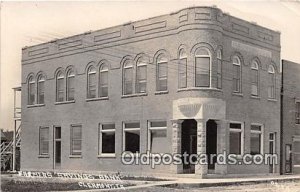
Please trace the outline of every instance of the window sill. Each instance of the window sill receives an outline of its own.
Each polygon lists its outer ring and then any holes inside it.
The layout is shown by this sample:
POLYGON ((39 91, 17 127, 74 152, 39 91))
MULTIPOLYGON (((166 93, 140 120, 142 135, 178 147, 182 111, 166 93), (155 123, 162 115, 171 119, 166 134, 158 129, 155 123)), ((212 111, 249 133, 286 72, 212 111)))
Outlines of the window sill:
POLYGON ((176 91, 178 92, 187 91, 195 91, 199 90, 208 91, 217 91, 222 92, 222 90, 217 88, 207 87, 190 87, 188 88, 180 88, 176 91))
POLYGON ((82 158, 82 155, 69 155, 69 158, 82 158))
POLYGON ((135 93, 137 94, 124 95, 123 94, 121 98, 126 98, 135 97, 146 96, 149 94, 145 93, 135 93))
POLYGON ((71 100, 73 101, 65 101, 59 102, 55 102, 55 106, 56 105, 66 104, 75 103, 75 100, 71 100))
POLYGON ((98 155, 98 158, 116 158, 116 155, 111 153, 112 154, 107 154, 109 153, 105 154, 102 154, 98 155))
POLYGON ((277 102, 277 99, 268 98, 268 101, 273 102, 277 102))
POLYGON ((99 97, 97 98, 90 98, 86 99, 86 102, 94 101, 105 100, 109 100, 109 98, 107 97, 99 97))
POLYGON ((169 93, 168 89, 167 91, 157 91, 156 90, 155 95, 168 94, 169 93))
POLYGON ((38 155, 38 158, 50 158, 50 156, 48 155, 38 155))
POLYGON ((261 100, 259 99, 262 99, 258 96, 251 95, 250 98, 255 99, 261 100))
POLYGON ((46 105, 44 104, 35 104, 33 105, 27 105, 27 108, 40 107, 42 107, 46 105))
POLYGON ((233 92, 232 95, 236 96, 243 97, 243 93, 233 92))

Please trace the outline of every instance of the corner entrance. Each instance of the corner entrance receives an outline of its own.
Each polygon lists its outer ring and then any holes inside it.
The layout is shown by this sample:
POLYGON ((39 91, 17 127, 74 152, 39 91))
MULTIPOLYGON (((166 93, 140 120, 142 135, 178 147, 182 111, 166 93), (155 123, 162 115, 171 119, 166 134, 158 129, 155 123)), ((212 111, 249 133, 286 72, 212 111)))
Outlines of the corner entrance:
POLYGON ((209 120, 206 124, 206 152, 208 159, 208 173, 214 173, 216 160, 217 148, 217 125, 215 121, 213 120, 209 120))
MULTIPOLYGON (((189 120, 184 120, 182 123, 182 132, 181 136, 182 141, 181 144, 181 152, 182 154, 187 153, 189 156, 193 154, 197 154, 197 122, 193 119, 187 119, 189 120)), ((186 165, 183 161, 183 173, 195 173, 195 165, 192 164, 191 165, 189 161, 186 165)), ((196 159, 192 160, 195 161, 195 160, 196 159)))

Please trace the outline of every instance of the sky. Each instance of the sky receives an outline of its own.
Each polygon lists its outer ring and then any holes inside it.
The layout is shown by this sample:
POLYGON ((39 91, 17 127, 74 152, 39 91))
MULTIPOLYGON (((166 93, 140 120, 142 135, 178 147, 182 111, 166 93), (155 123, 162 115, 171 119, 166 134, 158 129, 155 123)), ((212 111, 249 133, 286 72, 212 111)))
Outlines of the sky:
POLYGON ((0 0, 0 83, 0 128, 8 130, 12 130, 14 125, 13 116, 13 87, 21 86, 21 51, 22 47, 34 45, 49 41, 56 38, 61 38, 86 32, 92 30, 97 30, 125 23, 131 21, 135 21, 174 12, 183 8, 194 6, 210 6, 214 5, 233 16, 249 21, 253 21, 262 26, 281 32, 281 58, 300 63, 300 1, 223 1, 127 1, 65 1, 61 2, 57 1, 13 2, 0 0))

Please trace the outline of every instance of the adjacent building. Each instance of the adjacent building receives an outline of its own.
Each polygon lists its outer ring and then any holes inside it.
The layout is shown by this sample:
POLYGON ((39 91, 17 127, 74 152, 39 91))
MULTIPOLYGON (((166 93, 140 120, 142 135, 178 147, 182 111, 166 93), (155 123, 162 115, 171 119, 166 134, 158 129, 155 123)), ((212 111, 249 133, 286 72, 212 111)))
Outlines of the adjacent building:
POLYGON ((242 157, 245 153, 252 155, 270 153, 280 155, 280 88, 281 84, 280 61, 280 33, 247 21, 229 15, 214 7, 191 7, 169 14, 61 39, 39 45, 23 48, 22 55, 22 148, 21 170, 112 171, 158 174, 195 174, 199 177, 238 175, 280 174, 279 164, 273 163, 257 165, 234 164, 234 165, 210 163, 206 165, 197 164, 159 165, 154 169, 147 165, 125 165, 121 163, 121 155, 123 151, 142 153, 149 151, 153 153, 172 154, 214 154, 226 152, 242 157))
POLYGON ((282 153, 281 169, 281 173, 286 174, 296 173, 300 173, 300 64, 289 61, 283 60, 282 63, 282 108, 281 112, 282 126, 282 139, 281 144, 282 150, 281 155, 282 153))

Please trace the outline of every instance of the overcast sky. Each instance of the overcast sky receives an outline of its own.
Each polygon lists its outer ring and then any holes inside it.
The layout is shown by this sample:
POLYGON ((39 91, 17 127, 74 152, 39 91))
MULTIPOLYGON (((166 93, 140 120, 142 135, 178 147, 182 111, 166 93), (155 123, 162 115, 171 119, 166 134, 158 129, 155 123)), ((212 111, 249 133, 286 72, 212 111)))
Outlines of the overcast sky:
POLYGON ((96 30, 125 23, 129 21, 134 21, 173 12, 190 6, 215 5, 231 15, 244 19, 248 21, 253 21, 261 25, 281 32, 282 59, 285 59, 300 63, 300 2, 258 1, 162 1, 115 1, 111 2, 105 1, 95 1, 91 2, 79 1, 74 2, 1 2, 1 36, 0 95, 0 128, 9 129, 13 129, 13 94, 12 87, 20 86, 21 74, 21 47, 43 43, 55 38, 61 38, 80 33, 92 30, 96 30))

